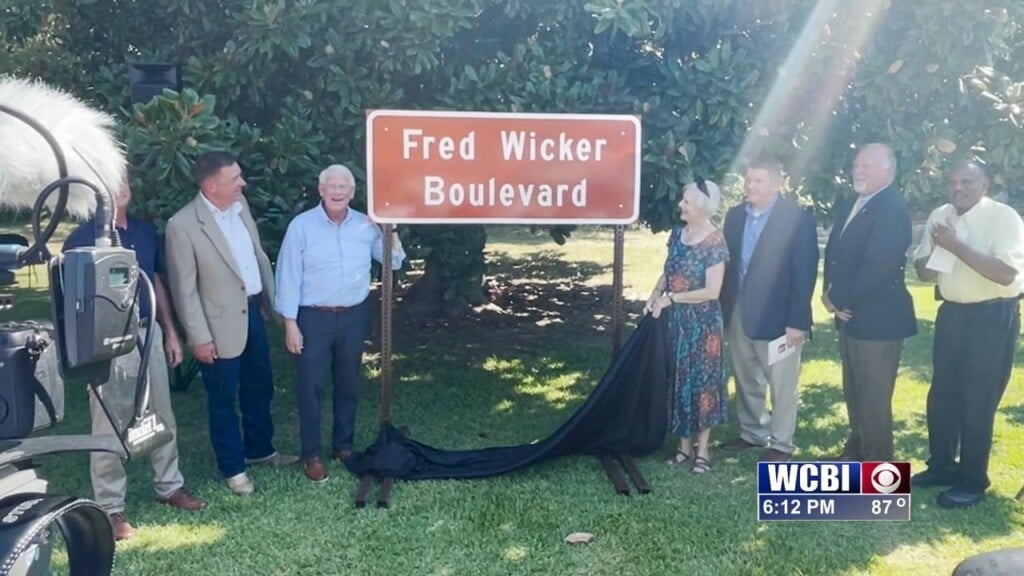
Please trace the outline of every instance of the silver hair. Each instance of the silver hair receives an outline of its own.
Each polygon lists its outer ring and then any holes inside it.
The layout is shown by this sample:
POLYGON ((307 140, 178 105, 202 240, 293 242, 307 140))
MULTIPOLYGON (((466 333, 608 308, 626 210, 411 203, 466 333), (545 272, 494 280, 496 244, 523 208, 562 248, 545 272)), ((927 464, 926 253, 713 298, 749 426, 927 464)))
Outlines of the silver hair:
POLYGON ((694 195, 697 199, 696 206, 704 212, 710 218, 717 214, 720 208, 722 195, 719 186, 712 181, 706 180, 704 182, 708 194, 706 196, 699 188, 695 182, 687 185, 684 189, 684 195, 688 189, 693 189, 694 195))
POLYGON ((864 146, 859 152, 863 152, 872 149, 876 149, 881 152, 884 163, 884 168, 894 173, 898 170, 897 161, 895 153, 892 147, 884 143, 878 142, 873 142, 864 146))
POLYGON ((354 185, 355 183, 355 179, 350 169, 343 165, 339 164, 333 164, 324 169, 319 175, 319 183, 324 184, 329 177, 334 175, 346 177, 350 183, 354 185))

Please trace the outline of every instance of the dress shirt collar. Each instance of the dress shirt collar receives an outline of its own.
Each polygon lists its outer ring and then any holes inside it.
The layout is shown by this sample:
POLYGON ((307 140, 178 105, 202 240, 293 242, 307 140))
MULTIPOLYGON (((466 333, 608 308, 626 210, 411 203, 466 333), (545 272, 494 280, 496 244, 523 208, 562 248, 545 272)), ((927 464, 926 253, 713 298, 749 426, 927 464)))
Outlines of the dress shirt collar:
POLYGON ((770 214, 772 210, 777 203, 781 195, 777 194, 774 199, 770 202, 766 208, 759 213, 753 209, 753 208, 748 202, 746 205, 746 213, 750 216, 754 218, 758 218, 764 215, 770 214))
POLYGON ((233 202, 227 209, 223 210, 214 205, 205 195, 204 193, 200 192, 200 196, 207 207, 215 216, 226 215, 224 216, 241 214, 242 208, 241 203, 238 201, 233 202))
POLYGON ((862 197, 858 199, 861 205, 862 206, 872 199, 880 193, 887 189, 892 185, 890 183, 870 194, 862 197))
POLYGON ((966 221, 973 218, 976 215, 983 213, 987 209, 988 204, 992 202, 987 196, 982 196, 976 204, 962 214, 958 214, 956 207, 951 203, 949 204, 951 212, 958 221, 966 221))

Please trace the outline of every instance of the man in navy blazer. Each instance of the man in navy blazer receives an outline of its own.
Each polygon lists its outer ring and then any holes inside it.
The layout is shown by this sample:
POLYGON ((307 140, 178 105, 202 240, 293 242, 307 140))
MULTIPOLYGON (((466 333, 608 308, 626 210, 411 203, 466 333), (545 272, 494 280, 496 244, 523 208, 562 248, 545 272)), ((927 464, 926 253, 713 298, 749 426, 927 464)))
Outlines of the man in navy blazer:
POLYGON ((850 426, 850 432, 839 460, 893 460, 892 398, 905 339, 918 333, 912 298, 905 284, 907 254, 912 242, 912 222, 906 203, 894 185, 897 162, 892 149, 884 144, 874 143, 865 146, 856 156, 853 168, 853 180, 857 198, 843 202, 835 211, 835 220, 825 252, 823 305, 835 316, 843 368, 843 388, 850 426))
POLYGON ((766 461, 787 461, 796 450, 793 440, 797 420, 798 388, 802 347, 812 325, 811 303, 817 276, 819 253, 814 218, 792 199, 781 196, 783 169, 781 163, 771 158, 759 158, 749 163, 745 175, 746 203, 732 208, 725 218, 724 233, 730 256, 720 297, 736 384, 737 408, 740 436, 721 446, 728 450, 767 447, 759 459, 766 461), (791 354, 772 363, 769 346, 780 338, 791 354), (772 413, 766 411, 766 396, 771 391, 772 413))

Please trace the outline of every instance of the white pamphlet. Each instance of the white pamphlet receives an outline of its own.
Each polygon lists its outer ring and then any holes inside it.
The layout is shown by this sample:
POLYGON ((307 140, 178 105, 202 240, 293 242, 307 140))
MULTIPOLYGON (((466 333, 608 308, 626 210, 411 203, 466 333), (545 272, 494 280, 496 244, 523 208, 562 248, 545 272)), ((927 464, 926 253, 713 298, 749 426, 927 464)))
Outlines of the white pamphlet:
POLYGON ((787 346, 786 339, 786 335, 782 336, 769 342, 769 365, 773 365, 791 355, 796 350, 796 346, 787 346))
POLYGON ((956 258, 952 253, 940 246, 936 246, 933 250, 931 255, 926 265, 927 268, 940 273, 951 273, 955 264, 956 258))
MULTIPOLYGON (((940 273, 952 273, 957 257, 944 248, 933 243, 933 248, 932 253, 926 265, 927 268, 940 273)), ((952 227, 958 240, 962 242, 966 242, 968 236, 966 227, 962 221, 954 217, 949 217, 946 221, 946 225, 952 227)), ((926 230, 925 233, 931 233, 926 230)))

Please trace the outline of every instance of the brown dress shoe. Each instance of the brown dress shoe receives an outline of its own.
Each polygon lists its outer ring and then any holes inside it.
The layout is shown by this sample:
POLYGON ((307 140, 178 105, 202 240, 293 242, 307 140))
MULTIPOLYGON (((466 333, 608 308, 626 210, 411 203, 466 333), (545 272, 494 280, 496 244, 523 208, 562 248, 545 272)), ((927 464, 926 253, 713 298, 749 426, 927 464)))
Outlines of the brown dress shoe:
POLYGON ((171 506, 183 510, 188 510, 192 511, 205 509, 208 503, 189 494, 185 488, 180 488, 166 498, 158 499, 159 503, 171 506))
POLYGON ((120 541, 129 539, 135 536, 135 530, 125 517, 123 513, 114 513, 109 515, 112 523, 115 540, 120 541))
POLYGON ((344 461, 349 459, 352 454, 352 450, 345 449, 338 451, 333 452, 333 459, 338 460, 344 461))
POLYGON ((305 460, 305 474, 308 479, 315 483, 320 483, 326 481, 329 477, 327 470, 320 458, 315 457, 305 460))
POLYGON ((758 461, 769 462, 785 462, 791 459, 792 455, 775 449, 769 448, 762 453, 758 461))

